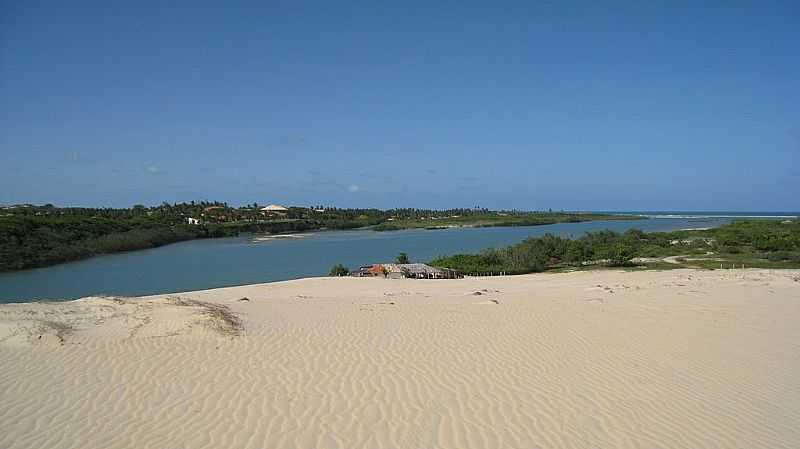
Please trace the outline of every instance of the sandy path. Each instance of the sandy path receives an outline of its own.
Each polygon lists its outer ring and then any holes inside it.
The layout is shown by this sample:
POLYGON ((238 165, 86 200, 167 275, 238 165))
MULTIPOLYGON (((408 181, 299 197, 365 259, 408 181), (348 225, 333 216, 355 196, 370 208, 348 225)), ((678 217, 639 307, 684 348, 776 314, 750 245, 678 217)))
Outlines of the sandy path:
POLYGON ((755 270, 700 271, 676 270, 663 272, 592 272, 438 281, 363 279, 313 279, 179 294, 180 300, 163 296, 128 300, 90 299, 52 305, 0 305, 0 447, 5 448, 696 448, 800 448, 800 272, 755 270))

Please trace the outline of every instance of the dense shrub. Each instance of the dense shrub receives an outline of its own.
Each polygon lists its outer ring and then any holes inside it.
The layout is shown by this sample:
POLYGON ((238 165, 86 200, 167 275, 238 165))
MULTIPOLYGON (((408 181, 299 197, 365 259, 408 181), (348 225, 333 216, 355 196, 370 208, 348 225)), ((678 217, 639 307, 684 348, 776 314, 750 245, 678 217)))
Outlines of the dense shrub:
POLYGON ((623 240, 616 243, 608 252, 606 257, 608 266, 619 267, 629 266, 633 265, 632 260, 635 252, 633 247, 623 240))
POLYGON ((777 251, 765 254, 765 258, 771 261, 791 261, 795 257, 800 258, 800 256, 794 255, 787 251, 777 251))
POLYGON ((333 266, 332 267, 329 272, 329 276, 337 276, 335 277, 345 276, 349 275, 349 271, 346 267, 341 264, 337 264, 333 266))

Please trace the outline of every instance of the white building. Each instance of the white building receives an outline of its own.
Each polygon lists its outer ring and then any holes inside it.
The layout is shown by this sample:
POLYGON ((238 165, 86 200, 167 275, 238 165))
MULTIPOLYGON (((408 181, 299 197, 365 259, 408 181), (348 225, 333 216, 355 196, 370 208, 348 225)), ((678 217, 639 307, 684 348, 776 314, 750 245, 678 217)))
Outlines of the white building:
POLYGON ((275 204, 271 204, 267 206, 260 209, 264 215, 284 215, 289 209, 280 205, 275 204))

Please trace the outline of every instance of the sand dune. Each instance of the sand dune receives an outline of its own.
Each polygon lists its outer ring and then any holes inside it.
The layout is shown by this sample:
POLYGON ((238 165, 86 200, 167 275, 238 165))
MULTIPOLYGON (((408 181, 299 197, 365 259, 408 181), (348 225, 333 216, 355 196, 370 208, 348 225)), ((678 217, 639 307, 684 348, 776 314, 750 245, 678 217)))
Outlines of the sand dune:
POLYGON ((798 448, 800 440, 800 272, 755 270, 699 271, 677 270, 662 272, 591 272, 435 281, 338 278, 311 279, 142 298, 89 298, 64 303, 0 305, 0 448, 654 448, 798 448))

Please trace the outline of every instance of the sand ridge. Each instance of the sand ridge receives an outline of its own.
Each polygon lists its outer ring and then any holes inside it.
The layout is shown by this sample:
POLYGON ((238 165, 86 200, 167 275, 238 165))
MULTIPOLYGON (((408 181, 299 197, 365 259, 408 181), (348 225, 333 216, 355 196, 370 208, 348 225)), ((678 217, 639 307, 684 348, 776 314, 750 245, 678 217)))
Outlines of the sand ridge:
POLYGON ((741 270, 638 272, 603 271, 437 281, 336 278, 318 278, 140 298, 90 298, 62 303, 1 305, 0 314, 0 448, 176 448, 552 448, 793 448, 800 444, 800 271, 741 270))

